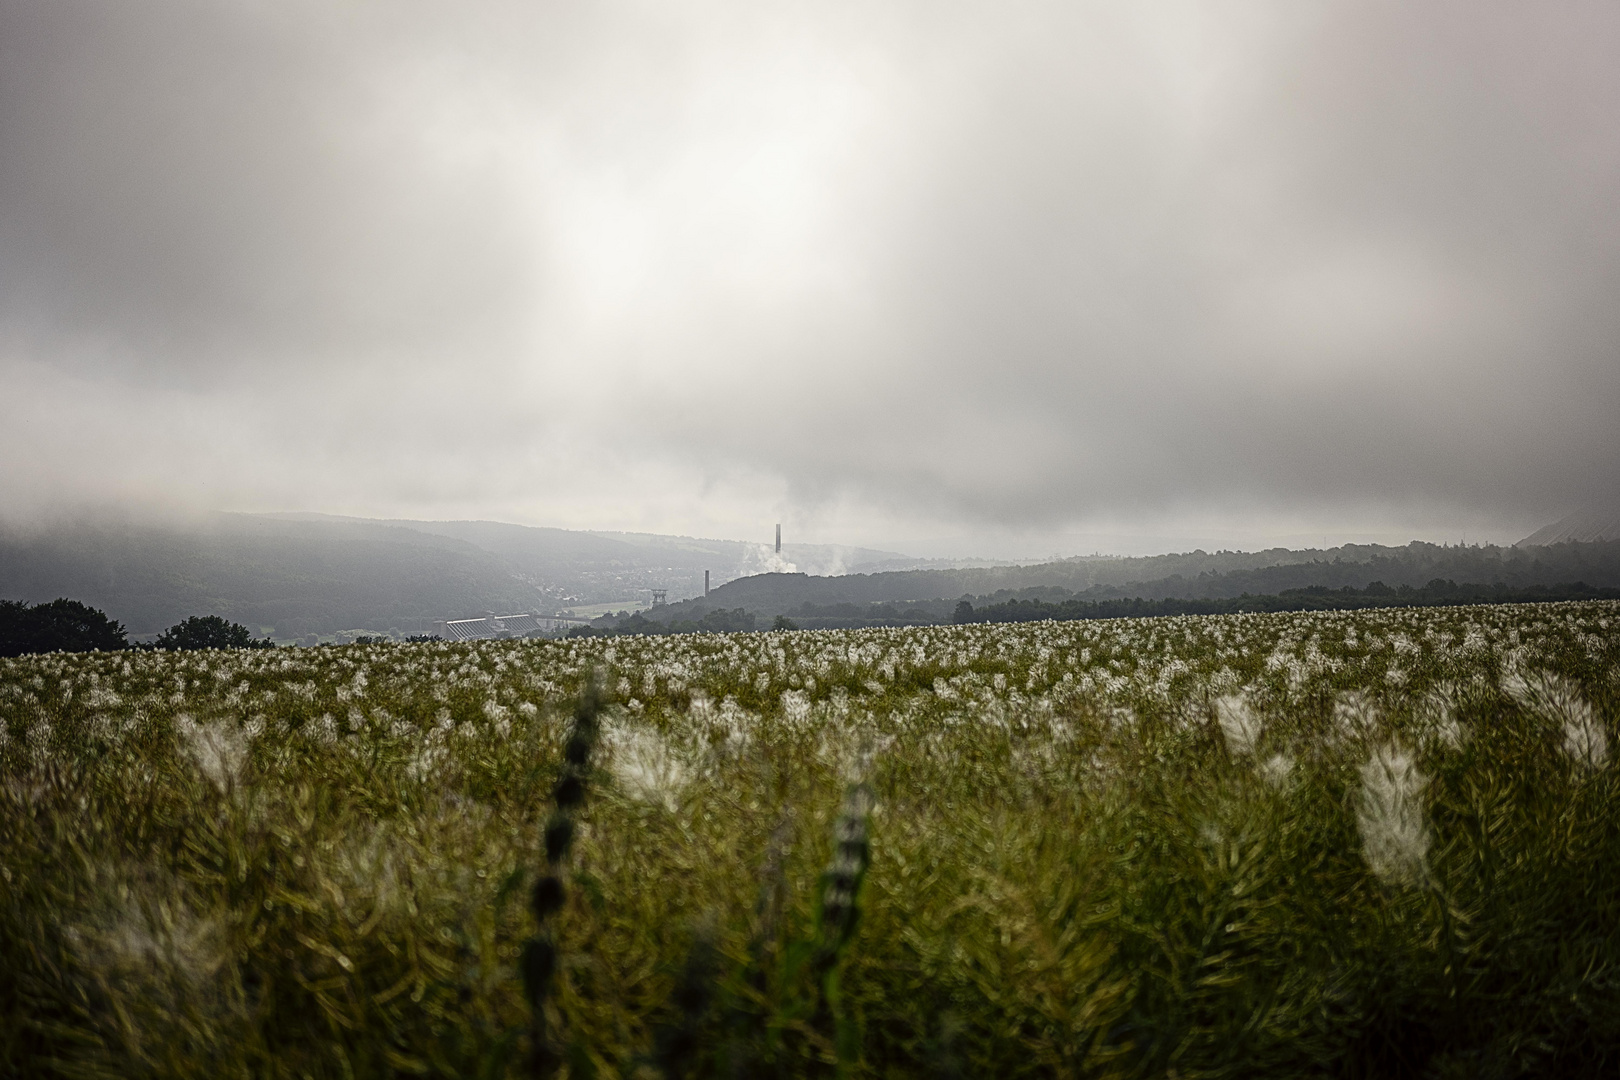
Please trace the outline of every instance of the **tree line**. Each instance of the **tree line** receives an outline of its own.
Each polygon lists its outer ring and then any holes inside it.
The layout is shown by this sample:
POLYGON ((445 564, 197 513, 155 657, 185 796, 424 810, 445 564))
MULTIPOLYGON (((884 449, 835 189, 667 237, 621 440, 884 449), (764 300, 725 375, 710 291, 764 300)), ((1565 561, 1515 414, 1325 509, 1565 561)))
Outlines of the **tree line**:
MULTIPOLYGON (((1545 586, 1512 587, 1505 584, 1463 584, 1437 577, 1421 587, 1374 582, 1362 588, 1315 586, 1226 598, 1147 598, 1063 599, 962 597, 951 610, 948 601, 870 604, 864 607, 849 603, 821 606, 806 603, 771 622, 769 629, 842 629, 976 623, 1000 623, 1192 615, 1284 612, 1620 599, 1620 589, 1595 587, 1582 582, 1545 586)), ((615 620, 608 616, 593 626, 576 628, 568 636, 658 635, 686 633, 750 631, 762 627, 761 616, 740 608, 711 610, 700 619, 677 620, 665 623, 638 613, 615 620)))
POLYGON ((205 649, 262 649, 275 647, 269 638, 255 639, 247 628, 216 615, 192 616, 169 628, 151 643, 130 643, 125 626, 99 610, 75 600, 61 598, 31 606, 22 601, 0 600, 0 657, 13 657, 28 654, 58 652, 119 651, 133 648, 171 651, 205 649))
POLYGON ((1575 600, 1620 599, 1620 589, 1595 587, 1579 582, 1550 586, 1510 587, 1504 584, 1462 584, 1436 577, 1420 588, 1404 585, 1393 587, 1376 581, 1363 588, 1314 586, 1266 595, 1243 594, 1232 598, 1067 600, 1051 602, 1034 599, 1017 599, 976 607, 967 597, 958 602, 951 618, 954 623, 1022 622, 1048 620, 1060 621, 1178 615, 1201 615, 1411 607, 1454 606, 1477 604, 1546 602, 1575 600))

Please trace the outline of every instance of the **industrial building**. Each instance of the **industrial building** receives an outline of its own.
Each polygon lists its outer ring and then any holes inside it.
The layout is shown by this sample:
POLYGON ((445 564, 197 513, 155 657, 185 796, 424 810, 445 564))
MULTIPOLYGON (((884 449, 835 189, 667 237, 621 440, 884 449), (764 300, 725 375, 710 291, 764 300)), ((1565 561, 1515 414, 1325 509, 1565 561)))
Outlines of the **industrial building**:
POLYGON ((588 620, 561 616, 548 616, 532 613, 498 615, 490 612, 481 618, 442 621, 438 624, 436 631, 443 639, 451 641, 504 639, 546 636, 566 631, 569 627, 588 624, 588 620))

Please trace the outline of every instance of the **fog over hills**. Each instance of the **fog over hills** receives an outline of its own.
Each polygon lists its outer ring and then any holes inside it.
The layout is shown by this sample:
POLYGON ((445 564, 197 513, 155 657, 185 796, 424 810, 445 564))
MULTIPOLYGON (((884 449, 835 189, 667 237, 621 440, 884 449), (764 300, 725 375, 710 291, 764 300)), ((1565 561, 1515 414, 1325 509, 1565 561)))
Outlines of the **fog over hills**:
POLYGON ((646 613, 657 621, 696 620, 709 611, 742 609, 766 617, 840 605, 925 604, 936 617, 959 597, 1036 599, 1217 598, 1318 586, 1423 585, 1434 577, 1475 584, 1620 586, 1620 541, 1451 547, 1416 542, 1404 547, 1348 545, 1325 550, 1204 551, 1144 557, 1081 557, 1024 565, 916 560, 894 552, 849 547, 785 544, 779 557, 771 545, 651 534, 586 532, 479 521, 384 521, 303 514, 219 514, 179 523, 101 516, 0 533, 0 597, 38 602, 68 596, 104 610, 136 635, 153 634, 191 614, 220 614, 285 642, 360 630, 401 635, 431 631, 438 621, 499 612, 637 608, 662 588, 673 602, 646 613), (705 569, 715 588, 702 596, 705 569))
POLYGON ((459 540, 377 523, 293 521, 222 514, 183 525, 101 519, 0 536, 0 596, 37 602, 64 596, 101 608, 136 635, 152 634, 192 614, 218 614, 283 640, 353 628, 419 630, 450 614, 533 607, 535 591, 513 575, 499 556, 459 540))
POLYGON ((0 597, 36 602, 66 596, 102 609, 137 635, 154 633, 191 614, 221 614, 285 641, 351 629, 425 633, 439 620, 515 611, 555 612, 577 605, 646 603, 652 589, 666 589, 674 600, 702 594, 705 569, 716 586, 744 574, 800 570, 829 575, 853 568, 927 565, 894 552, 840 546, 785 544, 779 557, 770 545, 642 534, 606 534, 478 521, 382 521, 308 514, 218 514, 176 523, 103 515, 61 521, 48 526, 0 531, 0 597))

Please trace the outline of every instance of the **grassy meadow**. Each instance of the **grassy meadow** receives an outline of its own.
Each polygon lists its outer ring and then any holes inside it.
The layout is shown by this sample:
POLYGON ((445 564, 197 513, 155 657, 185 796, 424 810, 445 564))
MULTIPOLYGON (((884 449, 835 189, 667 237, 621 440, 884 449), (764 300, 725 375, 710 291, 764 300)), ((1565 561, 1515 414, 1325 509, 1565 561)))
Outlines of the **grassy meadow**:
POLYGON ((0 662, 0 1075, 86 1077, 507 1077, 545 1071, 572 1077, 1484 1077, 1620 1075, 1620 603, 1586 603, 552 641, 395 644, 231 652, 54 654, 0 662), (606 697, 600 711, 575 708, 592 678, 606 697), (524 987, 538 941, 552 964, 524 987), (537 908, 536 883, 549 878, 562 890, 537 908))

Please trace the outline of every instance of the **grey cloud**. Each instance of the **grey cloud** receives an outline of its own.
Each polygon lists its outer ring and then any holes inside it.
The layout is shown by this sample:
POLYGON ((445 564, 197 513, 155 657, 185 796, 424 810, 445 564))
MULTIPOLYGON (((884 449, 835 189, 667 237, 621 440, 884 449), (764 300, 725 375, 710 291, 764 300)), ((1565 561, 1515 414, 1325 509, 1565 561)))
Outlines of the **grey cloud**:
POLYGON ((1620 17, 1611 5, 1325 3, 908 5, 683 5, 90 3, 0 1, 0 362, 16 395, 0 410, 8 503, 166 498, 208 505, 430 516, 449 511, 549 523, 704 532, 776 515, 838 523, 848 541, 891 542, 925 534, 1071 536, 1091 522, 1246 517, 1435 529, 1497 519, 1504 535, 1577 506, 1620 501, 1620 221, 1613 212, 1620 169, 1620 17))

